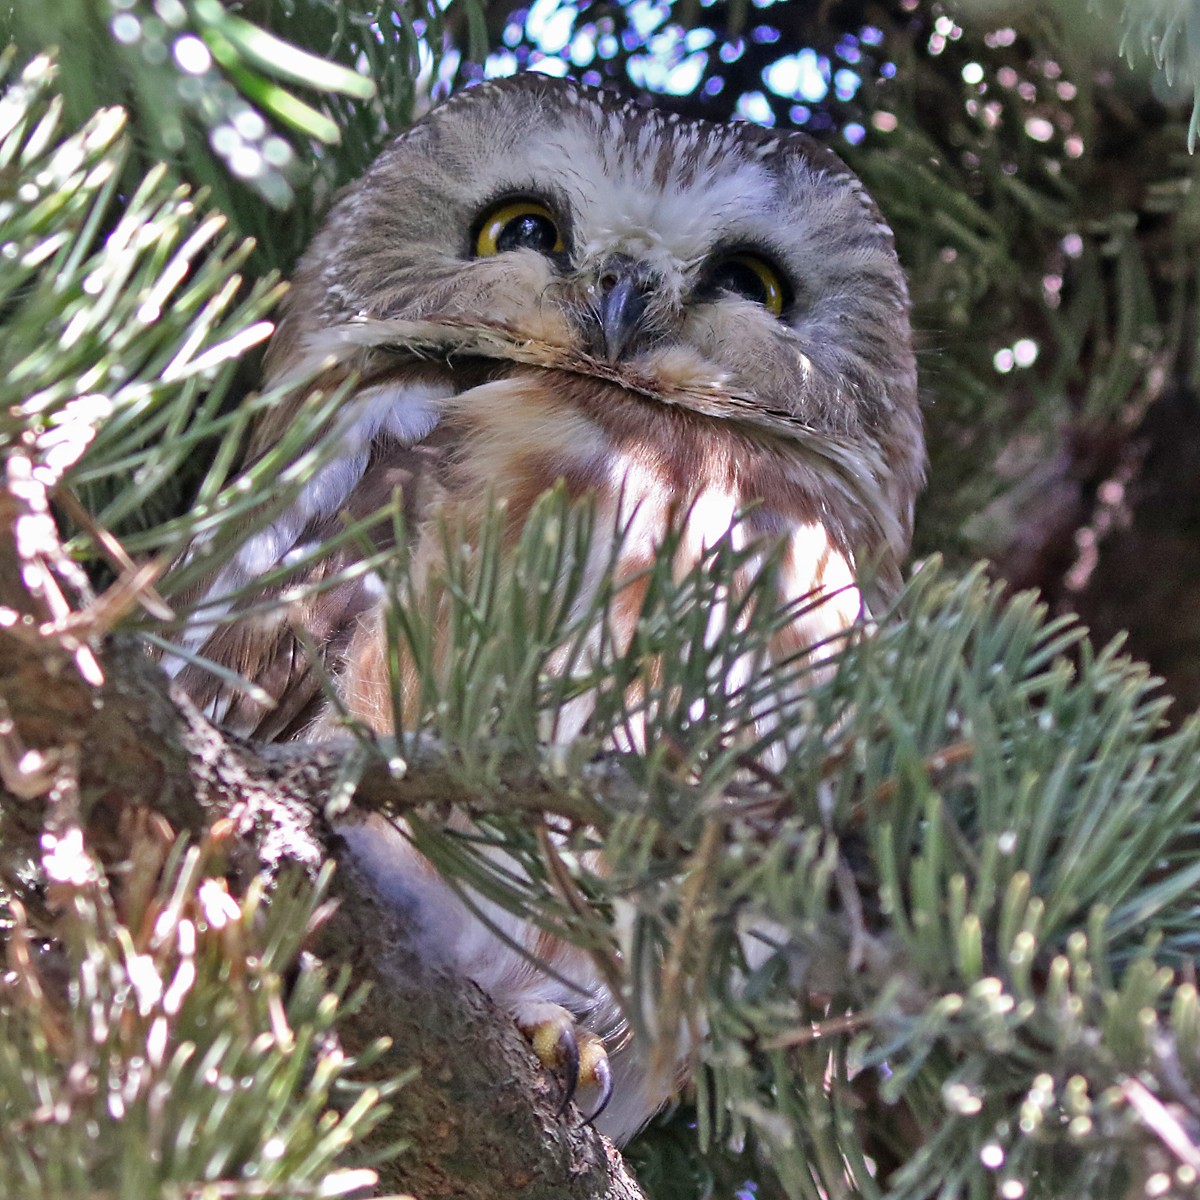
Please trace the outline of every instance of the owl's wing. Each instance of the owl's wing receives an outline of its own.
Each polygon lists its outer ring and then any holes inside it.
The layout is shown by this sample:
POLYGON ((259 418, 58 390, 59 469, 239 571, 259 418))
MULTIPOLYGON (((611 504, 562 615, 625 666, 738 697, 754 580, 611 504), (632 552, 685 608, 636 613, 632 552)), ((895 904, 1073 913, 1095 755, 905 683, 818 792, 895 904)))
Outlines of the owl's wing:
MULTIPOLYGON (((255 591, 252 598, 254 612, 241 619, 222 602, 222 595, 242 588, 288 559, 304 559, 345 529, 346 524, 367 520, 400 494, 405 530, 415 530, 441 492, 454 438, 448 430, 436 426, 419 444, 409 444, 385 426, 368 431, 313 477, 290 507, 266 528, 248 539, 234 560, 200 591, 198 612, 201 629, 207 617, 210 629, 188 646, 202 659, 255 684, 262 691, 255 696, 235 686, 200 662, 175 659, 176 681, 204 713, 232 732, 260 740, 281 740, 301 735, 323 708, 322 674, 335 677, 358 620, 380 599, 380 579, 371 571, 337 579, 364 556, 361 544, 344 542, 299 573, 255 591), (320 664, 314 664, 310 647, 319 648, 320 664)), ((383 517, 368 530, 373 549, 385 553, 396 545, 392 519, 383 517)))

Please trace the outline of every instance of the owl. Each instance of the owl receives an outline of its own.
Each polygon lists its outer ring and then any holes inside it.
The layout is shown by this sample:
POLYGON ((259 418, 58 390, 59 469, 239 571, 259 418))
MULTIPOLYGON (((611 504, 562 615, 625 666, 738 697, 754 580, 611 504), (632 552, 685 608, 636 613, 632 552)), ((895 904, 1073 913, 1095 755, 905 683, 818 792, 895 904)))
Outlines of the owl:
MULTIPOLYGON (((393 706, 380 584, 369 572, 342 578, 358 549, 338 548, 308 566, 309 581, 334 581, 279 617, 238 620, 221 596, 300 558, 401 490, 411 571, 435 576, 447 521, 470 536, 498 500, 514 538, 540 495, 555 485, 594 504, 597 568, 636 581, 668 535, 684 569, 735 526, 739 540, 776 545, 776 586, 783 602, 808 598, 771 648, 779 659, 831 644, 861 622, 897 582, 925 462, 905 283, 888 226, 856 176, 832 153, 803 134, 684 118, 565 80, 528 74, 463 90, 395 139, 363 177, 342 192, 298 268, 267 358, 267 385, 315 375, 314 388, 350 391, 325 433, 327 456, 297 500, 252 536, 208 585, 185 645, 258 684, 272 704, 232 690, 191 660, 171 663, 182 685, 218 722, 243 735, 270 739, 331 737, 339 726, 302 643, 317 644, 344 711, 381 733, 391 732, 393 706), (624 530, 617 556, 608 557, 614 528, 624 530)), ((687 1046, 668 1056, 643 1054, 622 1028, 620 1008, 585 953, 480 900, 489 920, 480 921, 391 825, 360 819, 341 828, 349 852, 386 886, 450 962, 512 1013, 545 1063, 556 1062, 595 1111, 599 1129, 626 1140, 671 1096, 687 1046)), ((247 452, 261 456, 293 421, 302 396, 264 413, 247 452)), ((637 605, 611 614, 619 638, 637 605)))

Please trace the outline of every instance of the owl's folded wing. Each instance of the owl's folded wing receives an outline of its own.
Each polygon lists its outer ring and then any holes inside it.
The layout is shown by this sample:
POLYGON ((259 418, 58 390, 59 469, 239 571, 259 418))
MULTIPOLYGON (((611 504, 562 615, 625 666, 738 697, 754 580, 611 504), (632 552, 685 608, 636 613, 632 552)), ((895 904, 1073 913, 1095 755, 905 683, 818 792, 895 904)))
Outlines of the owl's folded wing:
POLYGON ((327 703, 321 677, 335 678, 356 625, 383 593, 380 573, 352 569, 368 554, 358 538, 322 555, 319 549, 352 523, 368 522, 367 538, 375 552, 385 555, 395 547, 394 503, 398 495, 406 530, 415 531, 439 493, 452 439, 444 430, 437 429, 419 445, 404 445, 385 435, 371 441, 360 472, 344 501, 328 512, 303 491, 292 506, 262 532, 252 535, 233 561, 195 595, 203 637, 188 647, 199 658, 256 685, 254 692, 238 686, 199 661, 166 661, 178 683, 205 714, 231 732, 261 740, 283 740, 302 735, 327 703), (248 600, 230 602, 222 600, 288 560, 304 564, 284 579, 250 590, 248 600), (239 618, 239 609, 252 605, 252 611, 239 618), (313 511, 305 521, 296 515, 313 511))

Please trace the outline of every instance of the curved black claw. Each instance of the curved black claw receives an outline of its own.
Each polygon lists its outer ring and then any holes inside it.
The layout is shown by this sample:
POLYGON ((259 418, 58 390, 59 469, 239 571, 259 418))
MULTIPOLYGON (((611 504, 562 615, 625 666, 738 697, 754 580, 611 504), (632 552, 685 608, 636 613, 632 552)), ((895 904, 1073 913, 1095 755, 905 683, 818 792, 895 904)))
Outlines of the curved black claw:
POLYGON ((604 1056, 593 1064, 592 1073, 599 1091, 599 1098, 594 1108, 586 1118, 584 1123, 591 1126, 603 1113, 612 1099, 614 1087, 612 1073, 608 1058, 604 1056))
POLYGON ((573 1029, 563 1029, 555 1044, 556 1074, 561 1070, 563 1094, 556 1116, 561 1117, 565 1114, 577 1091, 580 1075, 580 1049, 573 1029))

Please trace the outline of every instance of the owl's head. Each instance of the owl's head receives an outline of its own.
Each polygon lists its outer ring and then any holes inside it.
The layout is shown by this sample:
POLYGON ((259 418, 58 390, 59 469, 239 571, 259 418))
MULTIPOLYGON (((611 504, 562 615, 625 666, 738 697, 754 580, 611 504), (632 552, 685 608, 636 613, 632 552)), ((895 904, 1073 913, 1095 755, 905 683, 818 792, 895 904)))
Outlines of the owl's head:
POLYGON ((528 74, 463 91, 397 138, 364 176, 341 195, 298 272, 279 341, 292 348, 319 330, 361 318, 480 320, 542 343, 578 350, 602 365, 634 365, 643 379, 659 371, 705 378, 825 433, 869 443, 886 465, 890 497, 905 524, 924 469, 906 288, 889 229, 855 175, 832 153, 802 134, 680 118, 572 82, 528 74))

